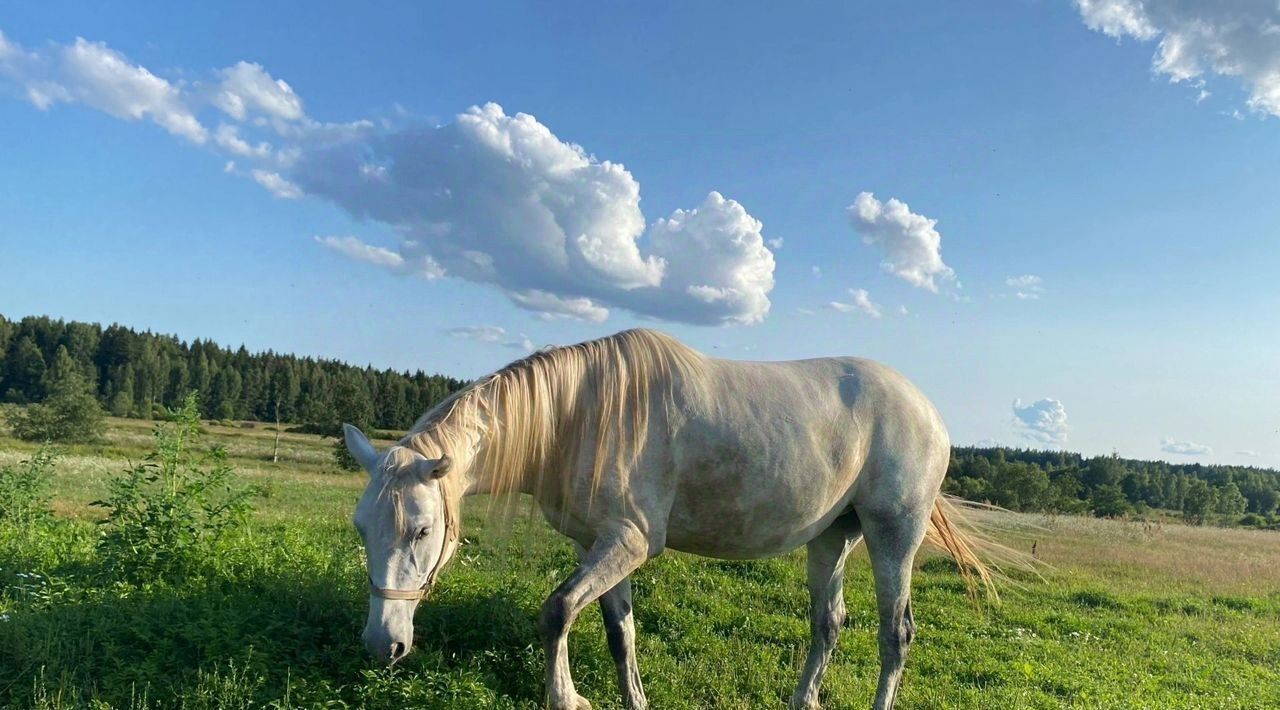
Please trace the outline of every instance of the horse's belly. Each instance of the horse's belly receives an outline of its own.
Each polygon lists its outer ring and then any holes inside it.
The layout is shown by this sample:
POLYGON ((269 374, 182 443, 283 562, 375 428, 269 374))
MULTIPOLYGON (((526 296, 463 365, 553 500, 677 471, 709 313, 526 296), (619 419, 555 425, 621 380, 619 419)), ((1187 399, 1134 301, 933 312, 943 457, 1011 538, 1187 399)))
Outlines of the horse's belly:
POLYGON ((810 481, 810 485, 761 485, 748 490, 735 490, 733 485, 716 485, 708 489, 693 490, 683 487, 673 506, 666 527, 666 547, 703 556, 731 559, 752 559, 786 554, 811 540, 845 510, 847 485, 824 486, 825 481, 810 481))

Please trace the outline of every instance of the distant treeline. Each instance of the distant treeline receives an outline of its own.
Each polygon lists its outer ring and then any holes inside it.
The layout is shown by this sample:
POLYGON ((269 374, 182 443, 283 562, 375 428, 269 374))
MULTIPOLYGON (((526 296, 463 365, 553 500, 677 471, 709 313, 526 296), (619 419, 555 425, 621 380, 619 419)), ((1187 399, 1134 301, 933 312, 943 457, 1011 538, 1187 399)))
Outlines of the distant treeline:
POLYGON ((180 407, 188 391, 199 391, 201 416, 211 419, 247 419, 299 423, 313 431, 334 434, 343 420, 368 428, 405 429, 434 404, 466 384, 463 380, 441 375, 357 367, 337 361, 268 352, 250 353, 243 345, 234 350, 206 340, 182 341, 175 336, 143 332, 119 325, 108 326, 32 316, 13 322, 0 315, 0 402, 41 403, 54 388, 60 373, 74 367, 88 384, 104 408, 115 416, 154 418, 180 407))
MULTIPOLYGON (((174 336, 135 331, 131 328, 31 317, 14 322, 0 315, 0 402, 42 403, 69 371, 77 373, 107 411, 117 416, 159 418, 182 406, 186 393, 198 390, 204 419, 246 419, 300 424, 307 430, 334 436, 345 420, 369 429, 406 429, 426 410, 467 382, 446 376, 360 368, 336 361, 267 352, 251 353, 243 346, 233 350, 203 339, 185 343, 174 336)), ((1111 517, 1157 509, 1178 512, 1189 521, 1280 526, 1280 472, 1263 468, 1124 459, 1114 455, 1089 458, 1063 451, 958 447, 954 449, 944 490, 971 500, 989 502, 1015 510, 1084 513, 1111 517)))
POLYGON ((1114 455, 1089 458, 1071 452, 998 448, 956 447, 953 452, 944 490, 971 500, 988 502, 1015 510, 1084 513, 1107 517, 1146 513, 1150 508, 1177 512, 1190 522, 1274 526, 1280 523, 1277 508, 1280 503, 1280 471, 1262 468, 1220 465, 1185 464, 1127 459, 1114 455))

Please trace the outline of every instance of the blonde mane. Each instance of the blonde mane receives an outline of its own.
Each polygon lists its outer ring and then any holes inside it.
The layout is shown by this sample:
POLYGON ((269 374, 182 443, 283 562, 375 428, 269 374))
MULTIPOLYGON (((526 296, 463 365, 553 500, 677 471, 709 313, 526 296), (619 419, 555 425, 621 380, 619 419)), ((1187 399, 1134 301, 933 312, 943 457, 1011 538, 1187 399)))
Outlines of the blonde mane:
MULTIPOLYGON (((524 490, 565 502, 573 495, 575 483, 570 477, 585 454, 591 457, 590 493, 594 495, 606 470, 619 476, 621 491, 625 489, 629 472, 641 454, 654 406, 670 412, 677 382, 698 382, 704 356, 663 333, 639 328, 574 345, 544 349, 512 363, 447 398, 422 416, 399 443, 428 458, 449 457, 455 470, 468 473, 468 477, 497 498, 524 490)), ((445 475, 440 481, 453 487, 445 501, 461 499, 461 475, 445 475)))

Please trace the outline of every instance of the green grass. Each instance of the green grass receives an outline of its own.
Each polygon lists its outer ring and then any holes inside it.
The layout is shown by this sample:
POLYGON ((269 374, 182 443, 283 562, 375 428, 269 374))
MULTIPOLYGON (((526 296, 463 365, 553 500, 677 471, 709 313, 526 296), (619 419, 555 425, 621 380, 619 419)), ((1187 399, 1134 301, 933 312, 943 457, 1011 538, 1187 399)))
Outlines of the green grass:
MULTIPOLYGON (((307 435, 285 434, 280 463, 270 463, 274 431, 210 426, 208 440, 226 445, 235 468, 265 491, 251 525, 179 584, 122 586, 94 555, 97 511, 87 504, 103 493, 107 477, 142 456, 149 441, 147 423, 112 419, 104 445, 70 448, 57 465, 54 525, 0 535, 0 705, 22 707, 541 707, 543 658, 536 634, 536 613, 544 597, 575 565, 570 545, 537 520, 518 519, 502 531, 485 526, 475 503, 466 514, 466 543, 417 617, 416 652, 391 671, 369 662, 358 641, 367 605, 361 548, 348 520, 364 476, 335 471, 328 442, 307 435)), ((998 608, 981 610, 971 605, 951 564, 929 553, 918 560, 914 602, 920 635, 910 654, 900 708, 1280 708, 1280 534, 1021 515, 1036 526, 1037 554, 1053 566, 1045 581, 1023 581, 998 608)), ((669 553, 643 567, 633 578, 640 664, 654 708, 781 708, 797 678, 808 641, 803 551, 747 564, 669 553)), ((846 584, 849 618, 824 686, 827 707, 869 707, 878 668, 873 594, 866 557, 860 551, 850 563, 846 584)), ((600 707, 617 707, 619 700, 597 610, 592 609, 574 627, 570 651, 579 691, 600 707)), ((0 466, 28 457, 34 447, 0 436, 0 466)))

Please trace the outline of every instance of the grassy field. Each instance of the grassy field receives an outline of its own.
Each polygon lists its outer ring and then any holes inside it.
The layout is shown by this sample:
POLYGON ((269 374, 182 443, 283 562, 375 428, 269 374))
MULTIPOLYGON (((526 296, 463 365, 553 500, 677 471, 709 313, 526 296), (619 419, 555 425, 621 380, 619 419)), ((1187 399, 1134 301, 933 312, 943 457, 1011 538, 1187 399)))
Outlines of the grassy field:
MULTIPOLYGON (((333 469, 329 442, 309 435, 284 434, 279 464, 270 463, 274 433, 264 428, 209 427, 207 442, 224 445, 237 471, 262 490, 252 522, 186 578, 172 583, 127 585, 95 555, 98 510, 88 504, 104 494, 108 478, 142 456, 150 444, 149 423, 112 419, 104 445, 67 448, 55 466, 57 520, 45 530, 0 532, 0 705, 20 707, 347 707, 532 708, 541 706, 543 661, 534 620, 543 598, 574 566, 571 547, 539 521, 520 519, 500 531, 485 526, 473 504, 466 518, 465 545, 417 619, 416 652, 391 671, 369 663, 358 641, 367 601, 360 544, 348 520, 365 478, 333 469)), ((952 565, 931 553, 921 554, 914 589, 919 636, 909 659, 900 708, 1280 708, 1280 533, 1003 514, 994 523, 1032 523, 1038 529, 1008 541, 1052 565, 1044 580, 1023 580, 997 608, 975 609, 952 565)), ((749 563, 714 561, 670 552, 638 571, 634 583, 640 664, 652 705, 657 708, 781 708, 797 679, 808 639, 803 551, 785 557, 749 563)), ((824 688, 827 707, 868 707, 878 668, 871 578, 864 553, 851 561, 846 584, 849 618, 824 688)), ((618 697, 597 610, 591 610, 576 624, 570 647, 579 690, 599 707, 617 707, 618 697)), ((36 448, 0 435, 0 467, 29 458, 36 448)))

